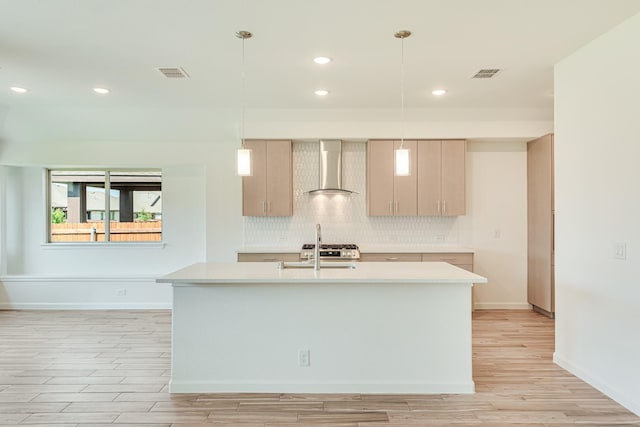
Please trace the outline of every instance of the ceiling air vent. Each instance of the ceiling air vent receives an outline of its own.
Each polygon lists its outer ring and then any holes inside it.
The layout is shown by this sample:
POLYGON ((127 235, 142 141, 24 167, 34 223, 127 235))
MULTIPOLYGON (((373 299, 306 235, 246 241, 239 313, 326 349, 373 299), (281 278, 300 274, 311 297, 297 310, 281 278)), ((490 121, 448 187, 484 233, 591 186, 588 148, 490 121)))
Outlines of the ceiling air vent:
POLYGON ((478 79, 490 78, 494 77, 500 70, 501 69, 481 69, 471 78, 480 78, 478 79))
POLYGON ((186 72, 185 70, 180 67, 160 67, 156 69, 163 74, 166 78, 189 78, 189 76, 186 72))

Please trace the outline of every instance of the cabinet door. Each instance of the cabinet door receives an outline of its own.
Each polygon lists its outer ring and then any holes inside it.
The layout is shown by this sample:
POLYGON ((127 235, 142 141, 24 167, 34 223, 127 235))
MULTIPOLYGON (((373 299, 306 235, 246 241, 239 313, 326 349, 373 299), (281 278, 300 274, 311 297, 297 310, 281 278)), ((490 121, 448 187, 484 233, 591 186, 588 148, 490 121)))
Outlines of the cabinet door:
POLYGON ((442 153, 441 158, 442 166, 441 185, 442 215, 449 216, 465 215, 465 167, 466 141, 462 140, 448 140, 442 142, 442 153))
POLYGON ((242 177, 243 186, 243 216, 266 216, 266 148, 264 140, 245 140, 245 148, 252 150, 251 154, 252 158, 252 175, 242 177))
POLYGON ((421 253, 361 253, 360 261, 363 262, 421 262, 421 253))
POLYGON ((373 216, 389 216, 393 215, 394 185, 394 142, 390 140, 376 140, 367 142, 367 205, 368 215, 373 216))
POLYGON ((238 262, 278 262, 282 261, 287 262, 291 262, 300 261, 300 253, 238 253, 237 258, 238 262))
POLYGON ((267 216, 291 216, 293 213, 292 166, 292 149, 290 140, 270 140, 266 142, 266 212, 267 216))
MULTIPOLYGON (((393 212, 395 216, 417 216, 417 142, 414 140, 412 141, 404 140, 404 147, 410 150, 410 176, 395 176, 395 152, 391 154, 394 164, 392 174, 394 183, 393 190, 394 199, 393 208, 393 212)), ((394 150, 400 148, 402 142, 394 141, 394 150)))
POLYGON ((528 226, 528 302, 548 312, 554 313, 553 252, 553 135, 548 135, 527 143, 527 172, 528 226))
POLYGON ((418 142, 418 163, 417 167, 418 171, 417 190, 418 215, 425 216, 437 216, 441 214, 441 141, 437 140, 422 140, 418 142))
POLYGON ((437 261, 446 262, 456 266, 469 265, 473 265, 473 253, 422 253, 422 261, 428 262, 429 261, 437 261))

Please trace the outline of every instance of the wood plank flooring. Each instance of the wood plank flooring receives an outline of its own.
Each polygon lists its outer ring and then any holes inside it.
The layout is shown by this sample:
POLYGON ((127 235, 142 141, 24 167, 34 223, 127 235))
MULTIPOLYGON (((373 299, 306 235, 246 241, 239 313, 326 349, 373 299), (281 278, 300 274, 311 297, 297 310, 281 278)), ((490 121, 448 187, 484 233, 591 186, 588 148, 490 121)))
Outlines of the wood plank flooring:
POLYGON ((502 425, 563 426, 574 424, 607 426, 620 425, 640 425, 640 419, 597 391, 551 362, 554 343, 553 321, 533 311, 474 311, 474 374, 477 392, 472 395, 378 395, 215 394, 171 395, 166 392, 170 374, 170 311, 0 311, 0 426, 22 425, 71 427, 132 426, 160 427, 205 426, 284 427, 305 426, 365 427, 386 426, 498 426, 502 425))

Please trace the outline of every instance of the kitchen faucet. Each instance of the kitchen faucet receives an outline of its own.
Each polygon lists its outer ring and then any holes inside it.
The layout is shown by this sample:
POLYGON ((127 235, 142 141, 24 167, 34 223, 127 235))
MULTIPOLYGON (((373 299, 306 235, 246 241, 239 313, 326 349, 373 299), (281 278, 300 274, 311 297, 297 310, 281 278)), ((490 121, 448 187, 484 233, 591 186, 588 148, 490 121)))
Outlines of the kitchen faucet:
POLYGON ((321 233, 321 226, 318 222, 318 224, 316 224, 315 239, 314 256, 314 270, 319 270, 320 268, 320 248, 322 240, 321 233))

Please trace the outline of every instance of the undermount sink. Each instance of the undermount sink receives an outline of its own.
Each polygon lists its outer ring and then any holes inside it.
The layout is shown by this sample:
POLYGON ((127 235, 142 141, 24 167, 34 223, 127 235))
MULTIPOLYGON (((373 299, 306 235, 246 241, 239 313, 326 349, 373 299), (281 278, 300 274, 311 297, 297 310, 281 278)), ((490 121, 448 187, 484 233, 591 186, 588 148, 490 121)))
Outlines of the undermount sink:
MULTIPOLYGON (((329 268, 344 268, 355 269, 357 265, 353 262, 327 261, 322 262, 321 260, 320 265, 320 269, 329 268)), ((314 268, 314 263, 306 261, 299 261, 297 262, 280 262, 277 267, 281 269, 296 268, 314 268)))

